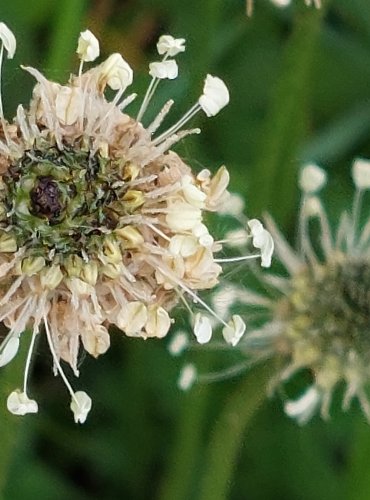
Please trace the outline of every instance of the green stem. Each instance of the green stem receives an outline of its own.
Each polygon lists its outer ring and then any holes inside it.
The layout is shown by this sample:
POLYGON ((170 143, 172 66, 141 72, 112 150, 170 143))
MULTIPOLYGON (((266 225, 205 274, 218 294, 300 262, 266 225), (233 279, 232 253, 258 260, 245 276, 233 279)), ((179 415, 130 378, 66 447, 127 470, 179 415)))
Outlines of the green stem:
POLYGON ((349 460, 346 476, 346 483, 345 498, 348 500, 368 500, 370 497, 370 478, 368 473, 369 467, 370 439, 369 424, 360 416, 357 420, 353 419, 351 430, 352 434, 349 441, 350 445, 349 460))
POLYGON ((8 477, 8 472, 11 466, 22 428, 27 417, 16 416, 11 414, 7 409, 6 404, 7 398, 11 392, 18 388, 22 388, 22 379, 24 368, 25 360, 27 353, 28 343, 26 337, 29 332, 26 332, 22 335, 20 349, 15 359, 8 365, 1 369, 0 376, 0 419, 2 430, 0 452, 0 498, 3 498, 4 489, 7 483, 8 477))
POLYGON ((49 43, 49 51, 47 59, 47 67, 53 72, 56 70, 62 74, 70 69, 70 65, 71 59, 76 50, 78 35, 81 28, 83 16, 86 8, 86 0, 61 0, 58 5, 58 12, 51 39, 49 43))
POLYGON ((215 424, 205 458, 205 469, 200 491, 200 500, 226 500, 240 450, 244 443, 246 431, 254 416, 266 398, 266 386, 271 374, 271 366, 261 365, 254 370, 240 382, 231 396, 215 424))
MULTIPOLYGON (((203 444, 202 439, 202 435, 206 418, 210 389, 209 385, 195 386, 189 393, 184 396, 179 413, 178 425, 176 430, 175 443, 172 450, 168 468, 165 479, 158 497, 161 500, 189 500, 192 496, 192 487, 195 483, 195 479, 198 469, 197 464, 203 444)), ((202 364, 202 371, 207 369, 205 364, 202 364)))
POLYGON ((265 125, 261 138, 260 156, 253 170, 253 177, 251 184, 258 194, 251 209, 252 212, 259 213, 266 209, 274 214, 274 218, 281 224, 286 224, 294 211, 292 210, 296 203, 297 191, 296 177, 298 164, 297 159, 298 152, 304 138, 308 121, 308 102, 311 91, 310 84, 316 44, 328 2, 327 0, 322 9, 318 10, 302 6, 298 9, 292 34, 287 43, 283 57, 281 75, 273 92, 270 110, 266 117, 265 125))

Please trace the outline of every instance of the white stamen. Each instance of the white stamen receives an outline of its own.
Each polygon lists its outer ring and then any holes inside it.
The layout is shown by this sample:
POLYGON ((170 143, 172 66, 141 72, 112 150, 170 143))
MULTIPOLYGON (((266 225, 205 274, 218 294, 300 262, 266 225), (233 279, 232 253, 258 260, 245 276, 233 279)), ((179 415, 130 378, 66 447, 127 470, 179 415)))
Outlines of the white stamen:
POLYGON ((54 346, 50 331, 47 318, 48 317, 44 316, 44 322, 46 334, 49 346, 53 359, 55 365, 61 377, 67 388, 67 389, 71 396, 75 401, 78 407, 80 402, 75 398, 75 393, 66 376, 62 368, 54 347, 54 346))
POLYGON ((257 258, 261 257, 261 254, 253 254, 251 255, 241 256, 237 257, 225 258, 214 259, 214 262, 221 263, 226 263, 239 262, 243 261, 257 258))
POLYGON ((84 62, 90 62, 95 60, 99 56, 100 52, 99 43, 97 39, 90 30, 86 30, 80 33, 80 36, 78 40, 78 46, 76 51, 81 61, 78 74, 81 76, 84 62))
POLYGON ((36 401, 29 399, 26 393, 19 391, 21 390, 16 390, 9 395, 7 399, 7 407, 8 411, 15 415, 23 416, 29 413, 38 413, 38 405, 36 401))
POLYGON ((224 107, 229 103, 229 92, 224 82, 219 78, 208 74, 205 80, 204 88, 203 89, 203 93, 198 102, 201 107, 208 117, 214 116, 224 107))
POLYGON ((243 335, 245 331, 246 327, 245 323, 239 315, 233 315, 227 327, 224 327, 222 331, 225 341, 230 344, 234 347, 238 344, 243 335))
POLYGON ((157 49, 159 54, 172 57, 177 55, 179 53, 185 51, 185 39, 182 38, 176 39, 170 35, 162 35, 159 39, 157 43, 157 49))
POLYGON ((291 4, 291 0, 271 0, 272 3, 278 7, 284 8, 285 7, 289 6, 291 4))
POLYGON ((176 356, 181 355, 187 347, 188 347, 189 343, 188 335, 184 332, 177 332, 172 338, 168 346, 168 349, 171 355, 176 356))
POLYGON ((159 83, 163 79, 173 79, 177 78, 178 74, 178 67, 176 61, 173 60, 167 61, 165 57, 163 61, 150 63, 149 68, 149 73, 152 78, 145 95, 137 117, 137 121, 141 121, 143 116, 146 111, 151 100, 154 95, 159 83))
POLYGON ((190 389, 196 380, 197 376, 196 367, 192 364, 187 364, 182 368, 178 382, 178 386, 180 390, 186 391, 190 389))
POLYGON ((303 167, 299 179, 299 186, 302 191, 307 194, 313 194, 317 192, 322 189, 325 184, 327 180, 327 176, 325 170, 314 164, 310 164, 303 167))
POLYGON ((312 386, 298 399, 293 401, 291 400, 287 401, 284 406, 285 413, 290 417, 296 419, 299 424, 302 425, 306 423, 310 420, 314 413, 321 399, 320 393, 316 386, 312 386))
POLYGON ((86 31, 81 32, 78 40, 78 46, 76 51, 79 57, 83 61, 88 62, 92 62, 98 57, 100 53, 99 42, 95 36, 91 31, 87 29, 86 31))
POLYGON ((274 250, 274 243, 272 238, 270 234, 257 219, 251 219, 248 223, 252 236, 253 246, 261 250, 261 267, 270 267, 272 255, 274 250))
POLYGON ((38 333, 37 329, 34 329, 33 331, 31 340, 27 356, 24 374, 24 378, 23 389, 24 394, 27 394, 27 385, 30 367, 31 363, 32 355, 34 348, 36 337, 38 333))
POLYGON ((197 312, 194 317, 194 333, 198 342, 202 344, 208 343, 211 339, 212 335, 212 326, 209 318, 203 314, 197 312))
MULTIPOLYGON (((249 361, 247 362, 243 362, 220 371, 203 374, 198 376, 199 383, 210 383, 217 382, 230 379, 230 378, 238 376, 246 371, 252 365, 249 361)), ((225 348, 225 345, 219 347, 221 348, 225 348)))
POLYGON ((16 49, 16 39, 12 31, 8 28, 6 24, 2 22, 0 22, 0 37, 2 44, 6 50, 8 59, 12 59, 14 56, 16 49))
POLYGON ((113 90, 125 90, 128 86, 132 84, 133 78, 133 72, 130 66, 123 58, 120 54, 115 53, 110 56, 100 65, 100 69, 99 80, 104 83, 105 81, 109 87, 113 90))
POLYGON ((3 131, 7 142, 9 145, 9 140, 8 138, 4 120, 1 82, 2 84, 2 67, 4 48, 7 52, 8 59, 12 59, 14 56, 16 48, 16 40, 12 32, 4 22, 0 22, 0 37, 1 41, 0 60, 0 116, 2 124, 3 131))
POLYGON ((11 335, 9 339, 5 339, 3 344, 1 346, 0 363, 0 367, 2 367, 12 361, 12 360, 16 355, 19 349, 19 347, 20 341, 18 335, 11 335))
POLYGON ((223 325, 228 326, 228 324, 205 302, 192 290, 187 286, 172 272, 167 268, 163 268, 157 260, 153 259, 153 260, 148 257, 148 262, 152 262, 152 263, 159 271, 161 273, 191 296, 195 303, 199 303, 205 309, 223 325))
POLYGON ((353 180, 357 189, 362 190, 370 189, 370 161, 363 159, 359 158, 354 161, 352 168, 352 174, 353 180))
POLYGON ((201 107, 198 102, 192 106, 178 122, 177 122, 166 131, 159 136, 153 140, 153 144, 156 145, 160 143, 169 137, 174 134, 182 127, 200 111, 201 107))
POLYGON ((86 420, 88 414, 91 409, 92 405, 92 401, 85 391, 77 391, 73 396, 71 402, 70 407, 74 415, 75 423, 84 423, 86 420))
POLYGON ((149 73, 153 78, 158 79, 176 79, 178 75, 178 68, 177 64, 175 60, 168 60, 164 61, 160 61, 149 63, 149 73))

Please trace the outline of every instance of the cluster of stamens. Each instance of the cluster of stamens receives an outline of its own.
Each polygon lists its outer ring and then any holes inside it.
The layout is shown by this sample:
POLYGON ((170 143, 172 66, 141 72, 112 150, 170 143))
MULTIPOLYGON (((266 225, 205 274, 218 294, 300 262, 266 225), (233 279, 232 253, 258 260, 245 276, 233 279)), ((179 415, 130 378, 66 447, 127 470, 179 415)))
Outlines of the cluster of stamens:
MULTIPOLYGON (((83 391, 74 391, 63 370, 62 361, 68 363, 77 377, 81 345, 94 358, 104 353, 110 345, 109 327, 114 324, 128 336, 145 338, 166 336, 173 321, 169 313, 179 301, 186 307, 195 336, 200 343, 208 342, 212 335, 211 317, 224 325, 226 341, 235 345, 244 333, 245 325, 241 317, 223 318, 200 297, 199 291, 216 287, 222 270, 221 264, 234 260, 214 257, 222 248, 222 241, 215 241, 205 223, 206 211, 220 212, 227 203, 229 175, 225 167, 221 167, 213 177, 207 168, 195 174, 170 147, 189 134, 200 133, 199 129, 183 130, 186 123, 202 110, 209 117, 216 115, 229 101, 229 93, 223 80, 210 75, 206 77, 202 95, 183 117, 163 132, 157 133, 173 105, 170 99, 146 128, 142 122, 156 90, 163 80, 176 78, 179 71, 174 57, 185 50, 185 40, 166 35, 160 37, 157 47, 161 60, 150 64, 151 80, 136 119, 123 112, 137 95, 123 96, 133 80, 133 70, 120 54, 113 54, 99 65, 84 72, 84 64, 99 57, 99 42, 88 29, 80 35, 77 51, 81 62, 78 73, 65 85, 49 81, 36 68, 24 67, 37 81, 28 111, 20 105, 13 123, 6 122, 0 108, 2 130, 0 148, 0 318, 10 330, 0 347, 0 366, 9 362, 17 353, 21 335, 28 328, 32 333, 25 368, 23 390, 14 391, 7 400, 10 412, 20 415, 37 411, 37 403, 28 397, 27 384, 37 337, 44 329, 53 359, 55 373, 61 376, 71 395, 71 406, 76 422, 84 422, 91 407, 91 398, 83 391), (110 103, 103 94, 107 86, 116 93, 110 103)), ((269 265, 273 248, 271 238, 260 222, 253 220, 248 225, 250 241, 259 252, 242 258, 262 258, 262 265, 269 265)), ((11 58, 15 53, 15 37, 6 26, 0 22, 1 55, 5 49, 11 58)))

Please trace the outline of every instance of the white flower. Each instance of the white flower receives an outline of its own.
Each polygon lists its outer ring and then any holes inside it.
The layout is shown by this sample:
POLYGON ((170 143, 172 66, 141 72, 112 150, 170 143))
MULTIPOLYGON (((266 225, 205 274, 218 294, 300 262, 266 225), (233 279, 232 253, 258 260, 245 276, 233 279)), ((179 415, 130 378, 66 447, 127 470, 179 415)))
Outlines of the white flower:
POLYGON ((66 125, 70 125, 74 124, 77 120, 79 116, 79 109, 82 97, 80 92, 78 88, 71 88, 66 86, 62 86, 59 90, 55 100, 55 105, 56 113, 58 118, 62 123, 66 125))
POLYGON ((149 64, 149 73, 153 78, 164 79, 169 79, 171 80, 177 78, 178 74, 178 68, 177 64, 175 60, 165 60, 167 61, 153 62, 149 64))
POLYGON ((7 407, 8 411, 15 415, 23 416, 29 413, 38 413, 38 405, 36 401, 29 399, 26 393, 19 391, 21 390, 16 390, 9 395, 7 399, 7 407))
POLYGON ((20 342, 19 337, 15 336, 12 336, 6 343, 0 354, 0 367, 2 367, 9 363, 14 358, 18 351, 20 342))
POLYGON ((0 38, 7 52, 7 56, 10 60, 11 59, 13 58, 16 50, 16 40, 14 35, 12 31, 8 28, 6 24, 2 22, 0 22, 0 38))
POLYGON ((176 55, 181 52, 185 52, 185 39, 182 38, 176 39, 170 35, 162 35, 159 39, 157 45, 157 49, 159 54, 161 55, 165 54, 172 57, 176 55))
POLYGON ((228 196, 227 188, 230 180, 230 174, 225 166, 221 166, 211 180, 209 186, 207 190, 207 209, 214 211, 219 211, 220 207, 222 207, 228 196))
POLYGON ((198 248, 198 243, 197 239, 191 236, 178 234, 171 238, 169 245, 169 250, 171 254, 175 256, 180 255, 185 258, 195 254, 198 248))
POLYGON ((168 346, 168 349, 171 355, 176 356, 180 355, 186 349, 189 344, 189 342, 188 335, 184 332, 177 332, 173 337, 170 342, 168 346))
POLYGON ((166 216, 166 221, 171 230, 176 231, 183 231, 190 230, 196 226, 200 221, 201 223, 202 213, 200 209, 189 204, 189 203, 178 201, 169 206, 169 211, 166 216))
POLYGON ((87 416, 91 409, 92 405, 92 401, 85 391, 78 391, 74 393, 71 402, 70 407, 74 415, 75 423, 85 423, 87 416))
POLYGON ((99 77, 102 82, 108 84, 112 90, 123 90, 133 83, 133 72, 130 66, 123 58, 119 53, 115 53, 110 56, 102 63, 99 77))
POLYGON ((181 390, 186 391, 190 389, 196 380, 197 376, 196 368, 193 364, 189 363, 190 364, 187 364, 182 368, 178 382, 178 386, 181 390))
POLYGON ((233 315, 231 320, 229 321, 228 326, 225 326, 222 331, 225 341, 235 347, 238 343, 242 337, 245 331, 246 327, 245 323, 239 315, 233 315))
POLYGON ((197 238, 200 238, 209 234, 209 233, 208 229, 206 225, 202 223, 198 223, 197 225, 193 227, 192 231, 193 235, 197 238))
POLYGON ((205 80, 205 82, 202 95, 199 99, 199 104, 208 117, 214 116, 224 107, 229 103, 229 92, 224 82, 219 78, 208 74, 205 80))
POLYGON ((360 158, 355 160, 353 164, 352 171, 353 180, 355 184, 358 189, 370 189, 370 160, 360 159, 360 158))
POLYGON ((166 336, 170 328, 171 324, 171 320, 166 310, 162 307, 152 306, 148 306, 148 317, 145 329, 148 337, 162 338, 166 336))
POLYGON ((85 62, 90 62, 95 60, 99 56, 100 52, 99 43, 97 39, 94 35, 90 30, 86 30, 80 33, 80 36, 78 40, 77 54, 78 54, 80 59, 85 62))
POLYGON ((205 316, 205 315, 200 313, 196 313, 194 319, 194 333, 199 344, 203 344, 208 343, 212 336, 212 326, 209 317, 205 316))
POLYGON ((192 205, 199 208, 203 208, 206 200, 207 196, 202 190, 192 183, 190 176, 184 176, 181 181, 182 189, 184 196, 185 200, 192 205))
POLYGON ((300 188, 303 192, 307 194, 311 194, 315 193, 321 189, 325 184, 327 180, 327 175, 325 171, 317 165, 313 164, 309 164, 304 167, 301 172, 299 180, 299 184, 300 188))
POLYGON ((252 242, 254 247, 261 250, 261 267, 269 267, 271 264, 271 260, 274 248, 274 243, 272 238, 270 234, 257 219, 251 219, 248 223, 253 238, 252 242))
POLYGON ((299 424, 303 425, 309 421, 315 412, 321 400, 321 396, 319 390, 314 386, 310 386, 307 390, 300 398, 294 401, 290 400, 285 403, 284 408, 286 414, 290 417, 296 419, 299 424))
POLYGON ((208 229, 205 224, 201 223, 198 223, 192 230, 193 234, 197 239, 198 237, 199 244, 204 247, 208 248, 212 247, 213 243, 214 243, 214 239, 209 233, 208 229))
POLYGON ((81 337, 85 350, 94 357, 97 358, 100 354, 104 354, 110 346, 110 337, 108 331, 105 326, 101 325, 97 325, 94 329, 89 329, 81 332, 81 337))
POLYGON ((117 324, 119 328, 125 331, 126 335, 131 336, 136 336, 140 334, 145 325, 148 320, 148 313, 147 308, 142 302, 138 301, 133 301, 128 303, 123 307, 118 315, 117 320, 117 324))

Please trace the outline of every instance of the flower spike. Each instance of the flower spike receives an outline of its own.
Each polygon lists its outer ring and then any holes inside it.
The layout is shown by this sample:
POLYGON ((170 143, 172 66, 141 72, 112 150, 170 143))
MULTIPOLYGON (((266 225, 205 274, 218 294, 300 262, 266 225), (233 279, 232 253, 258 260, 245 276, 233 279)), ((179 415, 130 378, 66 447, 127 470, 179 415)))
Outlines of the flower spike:
MULTIPOLYGON (((273 238, 276 256, 281 272, 275 273, 255 271, 256 288, 244 286, 240 288, 233 283, 213 295, 213 305, 218 317, 227 318, 236 306, 243 306, 249 313, 247 332, 243 320, 234 314, 222 329, 224 339, 234 354, 242 360, 216 373, 196 375, 197 382, 211 382, 239 375, 258 362, 270 363, 276 370, 267 389, 268 394, 292 380, 299 386, 301 395, 296 399, 289 399, 283 403, 285 413, 302 425, 319 413, 323 419, 329 419, 333 394, 342 392, 342 409, 347 412, 353 399, 357 399, 365 417, 370 423, 370 400, 369 396, 370 376, 368 365, 370 354, 369 328, 370 320, 369 298, 370 294, 370 216, 362 207, 364 190, 370 188, 370 160, 358 159, 354 161, 352 174, 355 187, 352 208, 341 213, 338 223, 331 224, 320 195, 320 190, 326 182, 326 172, 315 164, 304 167, 299 180, 303 195, 298 220, 298 248, 294 250, 282 235, 271 217, 265 216, 267 229, 256 218, 249 221, 247 234, 230 236, 238 241, 252 240, 252 244, 261 251, 262 266, 270 264, 273 238), (303 372, 310 374, 309 378, 298 376, 303 372)), ((220 345, 213 339, 206 345, 210 349, 219 349, 220 345)), ((185 382, 192 381, 191 371, 185 382)))
MULTIPOLYGON (((223 165, 213 176, 209 169, 196 173, 170 148, 186 136, 199 133, 199 128, 183 129, 184 125, 200 110, 212 117, 227 104, 229 97, 225 84, 217 77, 207 76, 201 97, 179 122, 154 139, 153 134, 159 129, 173 104, 173 99, 158 105, 161 110, 148 127, 143 126, 142 118, 153 98, 160 81, 177 79, 178 67, 174 57, 185 50, 185 40, 163 35, 156 46, 163 59, 149 64, 151 80, 136 119, 125 111, 137 94, 123 95, 133 81, 133 70, 119 53, 112 54, 104 61, 84 72, 84 64, 95 60, 100 55, 99 42, 89 29, 79 35, 77 51, 80 62, 79 71, 63 84, 50 81, 35 68, 23 68, 37 80, 29 107, 18 106, 16 116, 10 123, 1 117, 4 142, 0 141, 0 212, 2 223, 0 231, 0 318, 10 330, 0 346, 0 367, 10 362, 18 354, 20 338, 29 337, 29 347, 24 364, 23 387, 10 395, 7 403, 9 411, 18 415, 38 412, 37 403, 27 395, 36 342, 40 334, 46 336, 54 374, 60 377, 70 395, 70 407, 76 423, 85 423, 92 406, 92 399, 86 392, 74 389, 65 369, 66 363, 78 378, 81 349, 94 358, 105 353, 111 345, 110 327, 126 336, 148 340, 166 338, 175 322, 173 308, 181 303, 189 315, 188 333, 177 337, 168 349, 176 356, 189 346, 193 331, 198 344, 212 344, 212 328, 224 327, 225 346, 238 344, 246 326, 240 317, 203 299, 203 290, 214 289, 221 279, 223 262, 232 262, 236 257, 217 259, 225 240, 216 241, 207 224, 206 212, 220 213, 231 212, 244 225, 240 208, 227 208, 229 173, 223 165), (116 93, 110 101, 106 95, 110 88, 116 93)), ((14 55, 15 43, 10 32, 0 23, 1 56, 6 49, 10 58, 14 55)), ((178 385, 185 391, 198 379, 194 367, 187 366, 178 385)), ((271 248, 259 235, 262 260, 268 259, 271 248)), ((250 254, 240 260, 260 257, 250 248, 250 254)), ((248 233, 247 244, 253 241, 248 233)))

